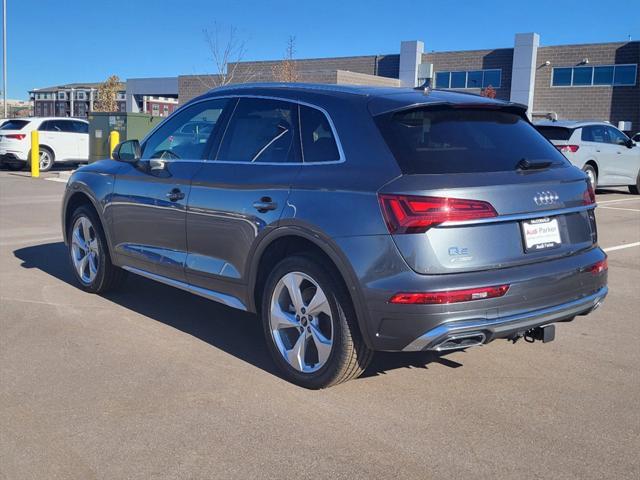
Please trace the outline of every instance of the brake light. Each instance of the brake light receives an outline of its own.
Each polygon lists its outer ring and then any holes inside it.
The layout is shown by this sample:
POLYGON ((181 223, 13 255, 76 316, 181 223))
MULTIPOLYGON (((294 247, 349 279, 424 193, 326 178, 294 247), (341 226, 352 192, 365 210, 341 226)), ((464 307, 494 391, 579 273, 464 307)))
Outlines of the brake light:
POLYGON ((379 199, 381 207, 389 232, 394 234, 415 233, 423 233, 432 227, 448 221, 464 221, 497 216, 497 212, 488 202, 472 200, 438 197, 429 197, 388 194, 380 194, 379 199))
POLYGON ((579 145, 556 145, 556 147, 560 152, 565 153, 574 153, 578 151, 579 147, 579 145))
POLYGON ((484 287, 469 289, 437 292, 405 293, 395 294, 389 301, 389 303, 398 304, 447 304, 500 297, 504 296, 509 289, 509 285, 501 285, 499 286, 484 287))
POLYGON ((588 267, 587 270, 593 274, 596 275, 608 270, 608 259, 606 258, 588 267))
POLYGON ((3 135, 7 138, 15 139, 20 140, 24 139, 26 136, 26 134, 10 134, 6 135, 3 135))
POLYGON ((595 191, 594 190, 593 186, 589 180, 587 180, 587 189, 584 191, 583 196, 583 204, 586 205, 591 205, 596 203, 595 191))

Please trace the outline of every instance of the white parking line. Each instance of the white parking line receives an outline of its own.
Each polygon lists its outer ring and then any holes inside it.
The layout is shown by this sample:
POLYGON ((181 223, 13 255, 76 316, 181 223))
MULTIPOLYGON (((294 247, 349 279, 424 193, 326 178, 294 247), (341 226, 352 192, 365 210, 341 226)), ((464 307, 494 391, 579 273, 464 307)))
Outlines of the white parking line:
POLYGON ((604 204, 621 202, 630 201, 640 201, 640 197, 636 197, 634 198, 630 198, 616 199, 612 200, 598 201, 597 204, 604 204))
POLYGON ((63 183, 67 183, 67 179, 56 177, 47 177, 43 179, 50 181, 63 183))
POLYGON ((633 242, 635 243, 625 244, 606 248, 602 249, 606 252, 609 252, 628 248, 640 246, 640 242, 633 242))
POLYGON ((618 210, 629 211, 640 212, 640 209, 635 209, 627 208, 615 207, 601 206, 598 208, 603 209, 609 209, 618 210))

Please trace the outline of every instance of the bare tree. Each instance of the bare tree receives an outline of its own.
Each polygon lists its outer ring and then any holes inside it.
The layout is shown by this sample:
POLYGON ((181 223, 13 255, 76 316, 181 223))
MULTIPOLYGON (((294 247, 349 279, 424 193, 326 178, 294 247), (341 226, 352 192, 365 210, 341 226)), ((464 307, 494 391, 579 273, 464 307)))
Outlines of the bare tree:
POLYGON ((209 51, 210 57, 214 64, 216 70, 216 74, 200 78, 207 88, 214 88, 237 82, 236 72, 238 65, 243 59, 246 52, 246 42, 238 37, 237 29, 233 26, 229 27, 228 32, 222 32, 219 24, 215 21, 213 31, 205 28, 203 32, 209 51))
POLYGON ((97 88, 97 99, 94 103, 93 107, 93 111, 98 112, 115 112, 119 111, 117 99, 117 95, 122 87, 119 77, 116 75, 112 75, 97 88))
POLYGON ((294 59, 295 53, 295 36, 290 36, 288 40, 284 59, 273 66, 272 71, 273 76, 276 81, 285 82, 298 82, 300 77, 297 69, 297 65, 294 59))

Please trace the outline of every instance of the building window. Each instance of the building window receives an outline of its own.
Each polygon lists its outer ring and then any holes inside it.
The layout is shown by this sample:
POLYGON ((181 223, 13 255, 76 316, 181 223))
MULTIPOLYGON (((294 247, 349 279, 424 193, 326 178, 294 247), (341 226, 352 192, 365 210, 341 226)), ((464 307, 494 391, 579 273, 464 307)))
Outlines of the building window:
POLYGON ((66 100, 66 92, 62 91, 61 91, 57 93, 57 96, 58 100, 66 100))
POLYGON ((83 91, 79 91, 77 92, 76 93, 76 99, 79 100, 86 100, 86 93, 83 91))
POLYGON ((435 77, 435 88, 458 89, 473 88, 478 89, 490 86, 494 88, 501 88, 501 69, 489 69, 487 70, 461 71, 449 72, 436 72, 435 77))
POLYGON ((563 67, 553 68, 552 73, 552 86, 559 87, 604 86, 636 86, 637 64, 630 64, 628 65, 579 66, 573 67, 563 67))

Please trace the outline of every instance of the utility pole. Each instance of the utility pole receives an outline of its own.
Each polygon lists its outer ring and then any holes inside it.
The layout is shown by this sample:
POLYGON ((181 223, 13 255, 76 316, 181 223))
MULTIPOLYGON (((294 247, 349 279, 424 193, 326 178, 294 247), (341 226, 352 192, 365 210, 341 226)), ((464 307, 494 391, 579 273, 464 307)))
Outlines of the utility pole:
POLYGON ((6 7, 6 0, 3 0, 3 94, 4 118, 8 118, 7 101, 7 42, 6 37, 7 25, 6 16, 7 18, 6 7))

